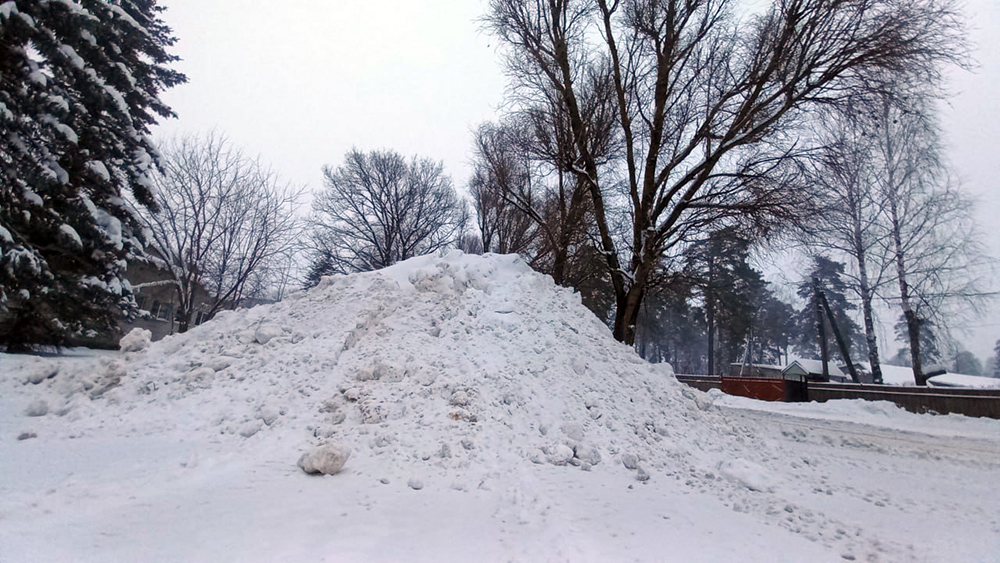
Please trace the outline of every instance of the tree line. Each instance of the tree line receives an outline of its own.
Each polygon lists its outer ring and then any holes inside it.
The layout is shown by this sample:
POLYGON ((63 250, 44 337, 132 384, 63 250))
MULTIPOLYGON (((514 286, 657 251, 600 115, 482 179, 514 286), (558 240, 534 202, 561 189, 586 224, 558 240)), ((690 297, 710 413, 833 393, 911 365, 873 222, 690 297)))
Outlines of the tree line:
POLYGON ((210 302, 209 315, 255 296, 280 297, 298 278, 308 288, 325 275, 372 270, 444 248, 521 254, 532 267, 581 292, 584 303, 609 324, 614 336, 650 358, 673 361, 680 371, 718 372, 739 357, 773 363, 789 353, 812 354, 818 345, 814 278, 818 279, 854 355, 880 370, 874 311, 879 304, 897 309, 917 382, 923 383, 923 365, 938 358, 938 339, 956 312, 985 298, 981 278, 968 274, 984 264, 967 199, 947 172, 933 106, 942 93, 942 68, 968 65, 962 19, 953 0, 778 0, 753 13, 734 0, 491 0, 480 24, 500 41, 510 82, 501 116, 474 129, 468 199, 459 194, 440 162, 387 150, 349 151, 340 165, 323 168, 323 186, 304 220, 298 214, 302 192, 218 133, 184 137, 154 147, 147 134, 157 118, 173 116, 157 95, 186 78, 169 68, 173 38, 153 0, 109 4, 91 0, 77 12, 58 5, 9 10, 0 15, 0 106, 3 198, 0 214, 0 342, 11 350, 66 342, 70 335, 107 329, 136 308, 123 270, 128 259, 149 259, 168 273, 178 295, 180 331, 189 328, 198 292, 210 302), (776 297, 748 258, 775 246, 797 246, 813 259, 798 268, 800 310, 776 297), (121 24, 123 9, 146 33, 121 24), (87 33, 68 33, 68 23, 87 33))
MULTIPOLYGON (((969 268, 983 265, 968 212, 969 202, 951 182, 941 156, 933 105, 942 94, 942 68, 968 65, 963 25, 956 2, 934 0, 841 2, 825 0, 778 0, 753 13, 735 1, 550 0, 546 2, 492 0, 482 23, 502 43, 510 82, 504 116, 476 132, 477 163, 488 195, 477 201, 498 203, 489 218, 512 212, 527 217, 543 235, 537 245, 538 262, 559 281, 578 265, 589 279, 600 278, 615 338, 632 345, 641 339, 639 331, 659 320, 643 318, 656 301, 673 304, 673 314, 696 303, 705 322, 708 371, 719 371, 714 359, 722 294, 709 283, 692 302, 684 270, 692 254, 721 244, 719 232, 759 244, 796 243, 819 257, 828 252, 848 260, 864 316, 865 355, 877 376, 880 367, 871 301, 892 302, 902 317, 916 383, 924 384, 922 342, 964 300, 972 303, 986 296, 969 268)), ((716 273, 713 252, 707 252, 708 279, 716 273)), ((739 330, 735 319, 726 319, 726 330, 739 330)))

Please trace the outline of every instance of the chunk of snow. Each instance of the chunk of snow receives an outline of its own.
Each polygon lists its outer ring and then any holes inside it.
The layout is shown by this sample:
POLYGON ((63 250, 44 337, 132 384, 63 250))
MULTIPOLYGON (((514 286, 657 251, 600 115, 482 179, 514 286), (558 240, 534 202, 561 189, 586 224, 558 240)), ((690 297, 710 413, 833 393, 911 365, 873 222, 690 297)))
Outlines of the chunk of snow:
POLYGON ((111 178, 110 174, 107 168, 103 162, 97 160, 87 161, 86 167, 93 172, 103 179, 105 182, 109 182, 111 178))
POLYGON ((29 368, 26 368, 28 372, 25 378, 26 382, 33 384, 39 384, 45 380, 55 377, 59 371, 59 364, 49 361, 42 360, 29 368))
POLYGON ((110 96, 117 106, 120 111, 126 116, 130 116, 130 109, 122 94, 117 89, 112 86, 106 84, 102 87, 109 96, 110 96))
POLYGON ((574 453, 572 449, 564 444, 559 444, 550 451, 548 458, 550 462, 555 465, 566 465, 573 459, 574 453))
POLYGON ((40 117, 39 121, 51 126, 55 129, 69 141, 73 144, 78 144, 78 137, 76 133, 72 128, 58 120, 52 115, 47 114, 40 117))
POLYGON ((57 106, 62 110, 66 112, 70 112, 70 107, 65 97, 58 95, 49 95, 48 97, 49 101, 57 106))
POLYGON ((601 461, 601 455, 597 449, 585 444, 579 444, 574 449, 574 458, 580 462, 591 466, 599 464, 601 461))
POLYGON ((44 205, 43 199, 35 192, 31 189, 25 186, 23 189, 24 195, 27 201, 33 205, 40 207, 44 205))
POLYGON ((630 470, 635 470, 639 467, 639 462, 638 458, 635 454, 631 453, 623 454, 621 459, 624 466, 625 467, 630 470))
POLYGON ((340 472, 350 457, 351 451, 347 446, 336 442, 328 442, 309 452, 302 455, 298 462, 298 466, 307 474, 317 474, 332 475, 340 472))
POLYGON ((152 334, 149 330, 137 327, 134 328, 119 341, 120 349, 124 352, 138 352, 146 350, 149 346, 152 334))
POLYGON ((97 41, 96 37, 87 30, 85 29, 80 31, 81 38, 82 38, 93 46, 97 46, 97 41))
POLYGON ((636 475, 635 477, 637 481, 644 482, 649 481, 651 477, 649 473, 642 465, 637 467, 636 475))
POLYGON ((0 4, 0 18, 10 18, 12 14, 19 12, 17 8, 16 2, 12 1, 8 1, 0 4))
POLYGON ((47 86, 48 77, 38 69, 29 73, 28 79, 44 87, 47 86))
POLYGON ((744 459, 735 459, 722 462, 718 468, 720 473, 740 485, 752 491, 762 492, 768 490, 771 486, 771 480, 768 476, 767 470, 758 464, 749 461, 744 459))
POLYGON ((577 422, 566 422, 561 425, 560 428, 565 435, 570 439, 574 441, 579 442, 583 440, 585 431, 583 425, 577 422))
POLYGON ((49 406, 47 402, 43 400, 37 400, 30 403, 25 410, 24 414, 29 417, 36 417, 45 416, 49 411, 49 406))
POLYGON ((99 208, 85 195, 81 195, 81 199, 85 206, 91 214, 105 239, 119 250, 123 248, 123 241, 122 228, 120 220, 113 216, 105 210, 99 208))
POLYGON ((62 43, 57 50, 67 57, 74 66, 82 70, 86 68, 86 63, 71 46, 62 43))
POLYGON ((1000 378, 996 378, 968 375, 949 373, 939 375, 928 379, 928 384, 932 386, 943 387, 961 387, 972 388, 995 389, 1000 389, 1000 378))
POLYGON ((239 435, 245 438, 249 438, 257 434, 261 429, 261 421, 255 420, 244 424, 239 431, 239 435))
POLYGON ((284 331, 281 326, 274 324, 264 324, 257 328, 254 333, 254 341, 263 346, 275 338, 283 335, 284 331))
POLYGON ((453 406, 457 406, 462 407, 468 406, 470 402, 470 398, 466 392, 461 390, 456 390, 451 396, 449 400, 449 404, 453 406))
POLYGON ((263 423, 267 426, 271 426, 278 418, 278 412, 272 409, 264 407, 258 412, 258 416, 263 423))
POLYGON ((76 248, 83 249, 83 243, 79 235, 76 230, 69 225, 64 223, 59 228, 60 232, 73 242, 76 248))

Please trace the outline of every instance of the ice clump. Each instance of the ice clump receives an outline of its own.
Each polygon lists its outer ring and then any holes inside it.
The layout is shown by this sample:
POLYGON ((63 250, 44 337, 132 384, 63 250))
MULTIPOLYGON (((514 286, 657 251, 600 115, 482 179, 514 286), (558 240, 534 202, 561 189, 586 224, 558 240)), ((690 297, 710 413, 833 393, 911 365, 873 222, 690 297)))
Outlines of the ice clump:
POLYGON ((139 352, 147 349, 150 343, 152 334, 151 331, 137 327, 133 329, 120 340, 120 349, 124 352, 139 352))
POLYGON ((310 452, 303 454, 298 463, 299 467, 305 472, 309 474, 317 474, 332 475, 341 471, 350 456, 351 450, 343 445, 336 443, 327 443, 310 452))

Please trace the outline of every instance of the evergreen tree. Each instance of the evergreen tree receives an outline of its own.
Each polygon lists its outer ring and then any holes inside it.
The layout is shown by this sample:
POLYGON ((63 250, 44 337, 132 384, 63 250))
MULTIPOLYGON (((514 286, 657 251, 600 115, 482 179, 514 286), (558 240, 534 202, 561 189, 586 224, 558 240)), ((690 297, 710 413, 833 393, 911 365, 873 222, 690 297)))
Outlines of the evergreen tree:
POLYGON ((782 365, 787 362, 788 350, 795 327, 793 322, 795 310, 792 306, 776 298, 770 290, 764 288, 752 339, 752 350, 751 359, 755 363, 782 365))
POLYGON ((969 375, 979 376, 983 375, 983 367, 981 362, 972 352, 966 351, 960 351, 956 353, 954 364, 954 373, 969 375))
POLYGON ((339 273, 344 273, 337 269, 328 251, 324 249, 320 249, 314 252, 314 256, 312 261, 309 265, 303 284, 303 289, 310 289, 318 285, 323 276, 330 276, 339 273))
POLYGON ((152 125, 174 113, 157 98, 162 90, 185 81, 186 77, 166 66, 177 59, 165 50, 175 42, 154 0, 91 0, 63 1, 0 2, 0 344, 12 351, 27 350, 34 344, 63 345, 72 337, 113 329, 117 312, 133 302, 124 275, 126 258, 140 246, 138 222, 127 209, 124 197, 129 195, 142 205, 154 206, 150 187, 156 152, 148 136, 152 125))
POLYGON ((703 296, 706 319, 708 343, 707 357, 709 374, 728 372, 728 365, 738 360, 744 343, 753 325, 763 294, 765 284, 760 273, 753 269, 749 263, 750 240, 734 229, 728 228, 712 232, 708 239, 690 248, 686 254, 687 263, 686 270, 703 296))
POLYGON ((998 339, 995 345, 994 351, 995 353, 993 360, 993 367, 992 376, 996 378, 1000 378, 1000 339, 998 339))
MULTIPOLYGON (((866 351, 862 331, 851 315, 858 307, 849 302, 846 296, 848 288, 843 278, 845 264, 817 255, 813 257, 813 268, 803 279, 798 288, 797 294, 806 301, 807 306, 795 314, 796 336, 794 346, 797 353, 805 357, 820 358, 821 354, 818 340, 816 298, 813 279, 818 280, 832 312, 838 328, 846 343, 851 354, 852 362, 862 358, 860 351, 866 351)), ((823 317, 827 350, 832 363, 838 364, 842 363, 837 342, 827 316, 824 310, 823 317)))
MULTIPOLYGON (((920 361, 923 367, 938 364, 942 361, 942 355, 938 346, 937 327, 934 322, 918 316, 919 332, 920 361)), ((905 316, 901 315, 894 327, 897 341, 908 342, 908 326, 905 316)), ((912 358, 904 360, 900 358, 896 365, 904 365, 912 368, 912 358)), ((907 346, 903 355, 910 354, 907 346)))

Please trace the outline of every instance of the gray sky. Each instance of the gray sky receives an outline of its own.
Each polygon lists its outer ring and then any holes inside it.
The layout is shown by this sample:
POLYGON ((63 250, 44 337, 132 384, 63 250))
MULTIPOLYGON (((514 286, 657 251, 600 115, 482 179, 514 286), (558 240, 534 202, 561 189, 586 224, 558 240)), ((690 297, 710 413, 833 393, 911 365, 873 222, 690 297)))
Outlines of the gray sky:
POLYGON ((177 67, 188 75, 190 83, 170 90, 164 97, 180 117, 160 128, 162 132, 199 131, 217 127, 252 154, 258 154, 286 178, 314 189, 321 187, 321 166, 339 164, 352 145, 364 150, 392 148, 406 155, 418 154, 442 161, 458 187, 464 185, 468 175, 467 157, 471 127, 492 116, 502 97, 504 81, 487 38, 479 35, 473 20, 483 12, 480 0, 287 0, 278 4, 261 0, 163 0, 159 3, 169 9, 164 17, 180 40, 173 51, 184 59, 177 67))
MULTIPOLYGON (((164 16, 180 41, 173 51, 184 59, 177 67, 188 75, 190 83, 168 91, 163 97, 180 116, 159 128, 159 134, 206 131, 215 127, 229 135, 233 141, 272 166, 285 178, 314 190, 321 187, 321 166, 339 164, 351 146, 364 150, 391 148, 409 156, 416 154, 443 161, 456 186, 463 189, 470 173, 471 128, 494 115, 502 97, 505 83, 491 38, 480 34, 474 20, 484 12, 486 0, 287 0, 281 3, 259 0, 160 0, 168 10, 164 16)), ((993 256, 1000 256, 1000 127, 1000 8, 996 0, 966 0, 978 68, 977 72, 952 72, 950 105, 942 114, 951 161, 966 189, 980 199, 979 218, 993 256)), ((984 358, 1000 335, 1000 305, 971 327, 966 346, 984 358)))

